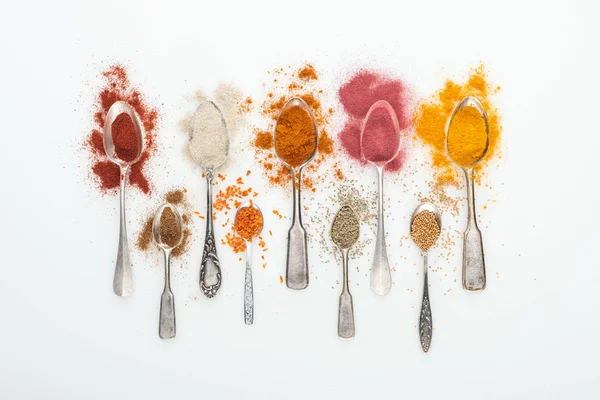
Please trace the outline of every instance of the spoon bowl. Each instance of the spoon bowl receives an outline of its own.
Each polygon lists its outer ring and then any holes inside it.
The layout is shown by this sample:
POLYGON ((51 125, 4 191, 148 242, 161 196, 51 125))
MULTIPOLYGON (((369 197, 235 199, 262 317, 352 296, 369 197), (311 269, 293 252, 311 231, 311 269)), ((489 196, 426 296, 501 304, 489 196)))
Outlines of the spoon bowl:
POLYGON ((309 106, 303 99, 299 98, 293 98, 287 102, 282 109, 277 119, 275 127, 274 132, 273 140, 275 153, 279 160, 289 169, 293 171, 297 169, 301 169, 309 163, 315 156, 317 151, 318 143, 318 132, 316 122, 313 114, 309 106), (301 164, 299 166, 293 167, 286 162, 277 151, 277 124, 279 124, 280 119, 283 114, 289 109, 296 106, 300 107, 308 113, 312 121, 314 130, 314 148, 312 152, 306 160, 301 164))
POLYGON ((424 211, 429 211, 433 213, 437 222, 438 226, 441 232, 442 226, 442 224, 441 215, 437 207, 432 203, 428 202, 424 202, 419 205, 414 211, 411 217, 410 224, 411 228, 414 221, 415 217, 419 214, 424 211))
POLYGON ((337 240, 333 233, 334 229, 334 225, 339 215, 343 212, 349 212, 354 221, 358 225, 360 225, 357 218, 356 213, 353 208, 349 205, 343 205, 338 211, 334 217, 333 222, 330 228, 330 237, 334 244, 341 250, 346 250, 351 248, 358 240, 358 235, 354 238, 352 242, 345 245, 337 240))
POLYGON ((445 131, 446 131, 446 142, 445 140, 446 152, 453 162, 464 170, 472 168, 480 162, 486 156, 489 146, 489 126, 487 114, 480 101, 476 98, 471 96, 467 96, 457 104, 448 120, 445 131), (458 112, 467 107, 474 107, 481 115, 485 125, 486 135, 486 142, 485 147, 480 157, 472 163, 468 165, 462 165, 457 163, 451 156, 448 146, 449 130, 454 118, 458 112))
POLYGON ((176 207, 169 203, 165 203, 159 207, 154 216, 152 227, 153 240, 161 249, 169 251, 173 250, 175 248, 181 244, 183 237, 183 232, 182 228, 183 224, 181 215, 180 214, 176 207), (177 224, 180 234, 178 242, 173 246, 168 245, 162 241, 160 233, 161 225, 161 218, 163 211, 168 208, 172 211, 176 218, 177 224))
POLYGON ((143 129, 138 115, 133 108, 128 103, 121 101, 117 101, 110 107, 106 117, 103 133, 103 142, 106 155, 112 162, 118 165, 122 168, 131 166, 137 162, 143 152, 143 129), (133 160, 129 161, 122 160, 116 155, 116 151, 113 140, 112 131, 112 125, 115 120, 120 114, 127 114, 131 119, 135 128, 138 143, 136 156, 133 160))
POLYGON ((401 139, 399 134, 400 130, 398 119, 395 111, 389 102, 382 100, 378 100, 370 107, 362 122, 360 137, 360 145, 361 157, 366 161, 378 167, 382 167, 389 163, 396 157, 401 145, 401 139), (366 127, 372 114, 380 109, 384 109, 388 114, 394 127, 394 131, 399 137, 393 152, 393 154, 389 159, 377 161, 368 159, 365 155, 364 152, 363 140, 366 127))
MULTIPOLYGON (((264 222, 264 220, 262 211, 259 206, 258 206, 253 202, 245 202, 238 207, 234 218, 234 227, 236 224, 237 220, 240 210, 247 208, 253 208, 257 210, 260 214, 264 222)), ((261 234, 263 229, 264 223, 262 224, 260 229, 257 233, 255 237, 260 235, 261 234)), ((247 240, 245 238, 241 238, 247 243, 252 242, 254 238, 247 240)))
MULTIPOLYGON (((246 325, 250 325, 253 324, 254 311, 253 290, 253 284, 251 264, 251 254, 252 249, 251 247, 254 237, 248 240, 242 237, 246 245, 246 263, 245 274, 244 297, 244 320, 246 325)), ((258 206, 252 202, 246 202, 238 207, 235 217, 234 226, 237 226, 237 221, 240 210, 248 208, 255 208, 260 214, 262 223, 260 228, 256 234, 255 237, 260 235, 264 226, 264 220, 262 212, 258 206)))
POLYGON ((206 111, 206 107, 210 108, 210 112, 215 112, 218 114, 222 131, 225 135, 225 150, 222 159, 212 163, 207 163, 207 160, 196 159, 192 152, 191 156, 194 161, 203 168, 208 171, 214 171, 224 164, 229 153, 230 147, 230 133, 222 112, 220 108, 213 101, 207 100, 199 104, 194 113, 192 119, 192 128, 190 132, 190 141, 194 141, 193 131, 197 121, 203 117, 202 111, 206 111))
POLYGON ((170 273, 171 253, 173 249, 180 245, 183 238, 182 219, 180 214, 176 207, 169 203, 166 203, 159 207, 155 214, 152 226, 152 231, 154 242, 163 250, 165 267, 165 283, 163 292, 161 296, 159 322, 159 337, 163 339, 170 339, 175 337, 176 333, 176 324, 174 298, 170 285, 170 273), (169 208, 175 216, 178 229, 180 233, 179 239, 176 244, 172 246, 163 242, 160 234, 161 226, 161 217, 165 209, 169 208))

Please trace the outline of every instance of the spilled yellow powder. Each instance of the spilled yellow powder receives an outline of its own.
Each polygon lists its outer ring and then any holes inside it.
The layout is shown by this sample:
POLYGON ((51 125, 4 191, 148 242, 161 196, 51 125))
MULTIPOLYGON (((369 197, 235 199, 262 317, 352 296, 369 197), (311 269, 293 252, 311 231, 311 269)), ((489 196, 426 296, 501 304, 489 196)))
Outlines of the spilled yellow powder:
POLYGON ((474 96, 481 102, 488 115, 489 133, 489 144, 487 153, 480 163, 475 167, 475 179, 478 184, 484 175, 483 171, 486 165, 495 158, 500 157, 499 144, 500 135, 502 127, 498 111, 491 102, 493 95, 501 88, 491 85, 488 81, 484 65, 480 64, 477 68, 470 69, 467 81, 462 84, 447 80, 442 88, 431 96, 419 102, 415 112, 415 140, 419 140, 431 149, 432 159, 432 164, 437 185, 458 185, 459 168, 451 162, 446 152, 446 135, 445 130, 448 119, 457 104, 466 96, 474 96))
POLYGON ((470 166, 478 161, 482 156, 486 148, 487 136, 485 122, 479 111, 474 106, 467 106, 458 112, 454 117, 448 131, 448 153, 451 159, 461 166, 466 167, 470 166))

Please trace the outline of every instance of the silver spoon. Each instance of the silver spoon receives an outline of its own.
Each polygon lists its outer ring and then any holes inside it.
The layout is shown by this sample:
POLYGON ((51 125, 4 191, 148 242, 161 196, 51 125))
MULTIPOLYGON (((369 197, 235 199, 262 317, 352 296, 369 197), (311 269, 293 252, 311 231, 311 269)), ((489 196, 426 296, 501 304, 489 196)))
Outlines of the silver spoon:
MULTIPOLYGON (((424 261, 424 284, 422 302, 420 314, 419 325, 420 342, 424 352, 428 352, 432 338, 432 316, 428 288, 428 249, 421 249, 424 261)), ((434 213, 438 226, 441 232, 442 224, 441 217, 439 211, 436 206, 431 203, 425 202, 418 206, 413 213, 410 223, 411 229, 411 233, 414 219, 419 214, 424 211, 429 211, 434 213)))
POLYGON ((479 100, 477 98, 468 96, 457 104, 448 121, 446 128, 446 149, 448 156, 452 159, 448 150, 448 133, 453 120, 456 114, 466 107, 471 106, 476 108, 484 120, 486 132, 486 143, 485 148, 479 159, 469 165, 464 166, 460 165, 453 160, 463 171, 467 182, 468 204, 468 218, 467 227, 464 234, 463 255, 462 278, 463 288, 469 291, 479 291, 485 289, 486 285, 486 278, 483 245, 481 233, 477 225, 475 213, 474 185, 473 168, 486 155, 489 144, 489 128, 487 114, 479 100))
POLYGON ((227 138, 226 143, 226 150, 222 161, 215 165, 210 165, 204 164, 205 160, 194 160, 204 169, 207 182, 207 204, 206 233, 200 272, 200 286, 203 293, 209 298, 215 297, 221 285, 222 279, 220 264, 217 253, 216 244, 214 235, 212 197, 212 185, 216 170, 225 162, 229 151, 229 132, 221 111, 217 105, 211 101, 205 101, 199 105, 194 114, 192 121, 192 127, 195 126, 196 118, 201 118, 201 112, 204 107, 214 107, 220 116, 221 127, 227 138))
POLYGON ((310 108, 305 101, 299 98, 293 98, 286 103, 279 116, 276 124, 274 134, 275 152, 280 161, 290 170, 293 178, 293 214, 292 225, 289 230, 288 235, 288 245, 286 269, 286 284, 288 288, 298 290, 307 288, 309 279, 306 233, 302 223, 301 214, 301 176, 303 168, 313 159, 316 153, 318 144, 318 135, 316 123, 314 117, 310 108), (290 108, 297 105, 307 111, 311 118, 314 126, 315 144, 314 149, 310 156, 299 166, 293 167, 283 160, 277 151, 277 125, 283 113, 290 108))
POLYGON ((386 295, 391 289, 392 281, 385 241, 384 217, 383 202, 383 174, 385 166, 396 157, 400 146, 400 139, 394 151, 393 155, 390 159, 383 161, 375 161, 369 160, 365 157, 363 149, 363 139, 364 131, 370 116, 376 109, 383 108, 388 112, 394 126, 395 131, 389 134, 399 135, 400 130, 396 114, 392 106, 386 100, 379 100, 372 105, 365 117, 361 128, 360 141, 361 154, 364 159, 376 167, 378 175, 378 216, 377 235, 374 255, 370 279, 370 286, 372 291, 378 295, 386 295))
POLYGON ((333 221, 330 233, 333 242, 342 251, 343 269, 343 285, 342 292, 339 299, 338 318, 338 336, 342 339, 352 339, 355 335, 355 329, 353 305, 353 300, 349 291, 348 276, 349 249, 357 242, 359 235, 359 228, 360 224, 353 209, 350 206, 346 205, 340 208, 333 221), (343 229, 348 227, 338 227, 334 226, 339 222, 338 216, 344 213, 350 212, 350 217, 354 219, 353 223, 358 227, 356 234, 351 241, 344 243, 337 239, 333 233, 335 229, 343 229))
POLYGON ((120 225, 119 242, 113 284, 113 290, 116 295, 125 297, 131 295, 133 291, 133 276, 126 229, 125 202, 125 189, 130 167, 138 161, 143 151, 143 130, 138 116, 134 109, 128 104, 121 101, 117 101, 110 108, 107 114, 103 132, 103 141, 106 154, 110 161, 118 165, 120 169, 120 225), (112 135, 112 125, 115 119, 122 113, 126 114, 131 118, 137 134, 138 144, 138 151, 136 157, 131 161, 125 161, 117 157, 112 135))
MULTIPOLYGON (((252 239, 248 240, 242 237, 246 246, 246 264, 245 275, 244 298, 244 316, 245 324, 249 325, 253 324, 254 309, 253 294, 253 284, 251 264, 252 256, 252 239)), ((259 211, 262 219, 262 212, 258 206, 253 203, 248 202, 243 204, 237 209, 235 219, 234 226, 236 226, 239 212, 243 209, 252 207, 259 211)), ((262 231, 263 227, 262 225, 256 235, 258 236, 262 231)))
POLYGON ((170 285, 170 267, 171 253, 173 249, 180 245, 183 237, 182 224, 182 218, 176 207, 169 203, 161 205, 155 214, 152 227, 153 238, 155 242, 163 251, 165 263, 165 283, 163 292, 161 296, 159 323, 159 338, 166 339, 174 338, 176 334, 176 324, 174 298, 170 285), (161 226, 161 218, 163 211, 169 207, 176 217, 178 227, 180 234, 179 240, 174 246, 170 246, 162 241, 160 232, 161 226))

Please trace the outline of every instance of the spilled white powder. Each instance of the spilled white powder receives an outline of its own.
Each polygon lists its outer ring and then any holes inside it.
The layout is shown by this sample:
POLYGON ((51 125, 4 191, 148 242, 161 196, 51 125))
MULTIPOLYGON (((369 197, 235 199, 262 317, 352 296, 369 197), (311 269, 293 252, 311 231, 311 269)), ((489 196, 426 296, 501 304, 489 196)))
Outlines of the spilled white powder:
POLYGON ((224 120, 221 112, 214 103, 208 101, 201 104, 195 112, 191 122, 191 136, 188 148, 190 154, 193 160, 205 169, 213 169, 218 167, 226 161, 229 145, 229 136, 227 126, 224 120))

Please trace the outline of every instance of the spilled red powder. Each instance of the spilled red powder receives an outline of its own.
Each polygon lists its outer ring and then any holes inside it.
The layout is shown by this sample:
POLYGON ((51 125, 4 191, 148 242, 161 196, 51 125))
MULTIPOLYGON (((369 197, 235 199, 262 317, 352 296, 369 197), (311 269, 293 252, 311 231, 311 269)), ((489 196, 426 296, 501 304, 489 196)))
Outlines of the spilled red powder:
MULTIPOLYGON (((129 103, 138 114, 144 130, 144 149, 140 158, 131 168, 129 175, 130 184, 140 189, 144 194, 150 194, 151 186, 145 171, 146 164, 156 150, 156 142, 157 125, 159 114, 157 109, 150 106, 146 103, 140 91, 131 85, 126 68, 122 65, 116 63, 101 73, 104 81, 98 92, 95 106, 94 119, 95 126, 87 137, 85 143, 91 162, 91 171, 102 193, 110 193, 119 187, 120 175, 119 167, 108 160, 104 149, 103 138, 103 131, 107 112, 114 102, 121 101, 129 103)), ((118 157, 124 160, 133 160, 137 151, 137 143, 132 147, 131 137, 132 121, 128 116, 118 115, 111 127, 119 132, 112 133, 118 157)))
MULTIPOLYGON (((412 96, 406 85, 401 80, 376 72, 363 70, 354 75, 351 79, 342 85, 338 92, 338 96, 348 116, 348 120, 339 135, 340 142, 348 155, 362 163, 360 144, 360 136, 362 123, 370 107, 379 100, 385 100, 391 105, 396 114, 401 132, 406 130, 412 125, 412 96)), ((396 157, 386 165, 386 170, 397 171, 401 168, 406 154, 402 148, 396 157)), ((392 147, 393 143, 388 145, 392 147)))
POLYGON ((399 133, 395 121, 393 120, 394 116, 390 114, 389 110, 383 107, 376 106, 368 116, 364 123, 364 128, 362 140, 362 148, 364 157, 369 161, 378 162, 385 162, 395 157, 399 142, 399 133))

